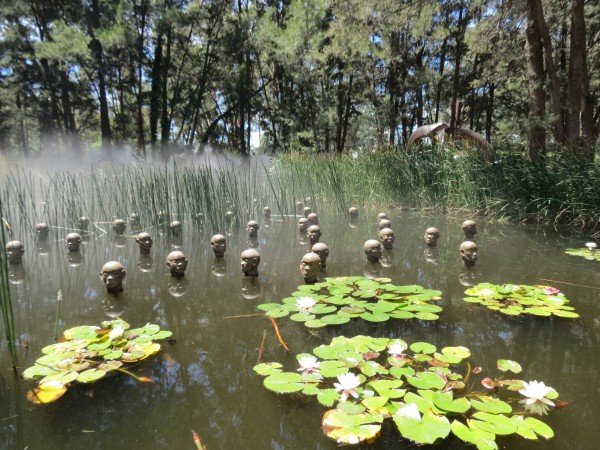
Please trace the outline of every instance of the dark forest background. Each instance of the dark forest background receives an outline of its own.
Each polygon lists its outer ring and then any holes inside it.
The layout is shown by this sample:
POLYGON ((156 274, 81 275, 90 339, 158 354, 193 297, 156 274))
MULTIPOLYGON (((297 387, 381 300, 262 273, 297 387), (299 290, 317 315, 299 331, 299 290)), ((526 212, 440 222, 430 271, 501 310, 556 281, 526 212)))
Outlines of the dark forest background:
POLYGON ((593 160, 599 131, 600 51, 600 2, 589 0, 377 0, 219 0, 0 0, 0 149, 24 154, 75 151, 99 146, 108 151, 118 145, 131 145, 140 156, 161 152, 174 146, 197 148, 204 143, 246 155, 256 151, 251 144, 260 134, 260 148, 271 152, 340 153, 403 145, 418 126, 444 120, 450 126, 474 129, 495 145, 518 144, 530 159, 551 149, 573 152, 587 161, 593 160))

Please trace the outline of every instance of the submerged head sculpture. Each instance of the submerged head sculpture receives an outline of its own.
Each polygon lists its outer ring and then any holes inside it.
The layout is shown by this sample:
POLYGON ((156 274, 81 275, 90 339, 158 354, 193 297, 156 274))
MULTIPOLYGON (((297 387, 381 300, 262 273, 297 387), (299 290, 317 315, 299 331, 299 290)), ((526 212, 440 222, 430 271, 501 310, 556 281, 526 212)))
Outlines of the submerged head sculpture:
POLYGON ((303 208, 303 216, 306 218, 308 218, 308 216, 312 211, 313 210, 309 207, 307 206, 303 208))
POLYGON ((246 231, 247 231, 249 237, 257 237, 259 228, 259 225, 257 221, 252 220, 247 223, 246 227, 246 231))
POLYGON ((66 241, 67 249, 71 252, 77 252, 80 250, 80 246, 82 241, 82 238, 80 234, 76 233, 69 233, 66 237, 66 241))
POLYGON ((188 260, 183 252, 179 251, 174 251, 169 253, 166 260, 166 264, 170 271, 172 277, 183 277, 188 264, 188 260))
POLYGON ((129 219, 131 227, 139 227, 140 225, 140 215, 135 212, 131 214, 129 219))
POLYGON ((319 240, 322 234, 321 231, 320 227, 317 225, 312 225, 308 227, 307 232, 307 236, 309 240, 309 242, 311 246, 319 242, 319 240))
POLYGON ((379 221, 378 225, 378 229, 381 230, 385 228, 391 228, 391 221, 388 219, 383 219, 379 221))
POLYGON ((120 235, 124 233, 126 226, 126 222, 122 219, 115 219, 112 224, 112 228, 115 234, 120 235))
POLYGON ((381 229, 378 234, 381 243, 385 249, 391 249, 393 248, 393 244, 395 240, 395 234, 394 232, 391 228, 388 227, 381 229))
POLYGON ((304 255, 301 260, 300 265, 300 271, 306 283, 315 283, 322 268, 322 264, 320 256, 313 252, 311 252, 304 255))
POLYGON ((50 229, 46 223, 47 222, 39 222, 35 227, 35 237, 40 241, 44 241, 49 238, 48 237, 49 232, 50 234, 50 229))
POLYGON ((365 253, 368 261, 373 262, 379 262, 382 254, 382 244, 377 240, 371 239, 366 241, 363 247, 365 253))
POLYGON ((312 246, 311 251, 319 256, 321 260, 321 265, 323 269, 326 268, 326 262, 329 255, 329 248, 326 244, 322 243, 317 243, 312 246))
POLYGON ((252 277, 258 276, 258 266, 260 262, 260 254, 254 249, 247 249, 241 253, 241 269, 245 276, 252 277))
POLYGON ((298 229, 300 233, 306 233, 307 230, 309 226, 308 219, 304 217, 303 217, 298 220, 298 229))
POLYGON ((169 228, 173 236, 180 236, 182 232, 182 225, 180 221, 172 221, 170 224, 169 228))
POLYGON ((386 219, 390 220, 389 219, 387 215, 387 213, 383 212, 379 212, 377 216, 377 220, 378 224, 381 220, 386 219))
POLYGON ((355 207, 350 207, 348 212, 351 219, 355 219, 358 218, 358 213, 359 215, 358 209, 355 207))
POLYGON ((22 259, 24 252, 24 247, 22 243, 18 240, 14 240, 8 242, 5 247, 6 254, 9 264, 17 265, 22 263, 22 259))
POLYGON ((89 220, 87 217, 83 216, 81 216, 78 220, 78 227, 80 230, 87 231, 89 226, 90 221, 89 220))
POLYGON ((319 223, 319 219, 317 214, 312 212, 307 216, 308 223, 311 225, 318 225, 319 223))
POLYGON ((465 241, 461 243, 459 250, 463 261, 465 266, 474 266, 478 258, 478 254, 477 252, 478 248, 477 244, 471 241, 465 241))
POLYGON ((263 209, 263 216, 266 218, 270 218, 272 212, 270 207, 269 206, 265 206, 263 209))
POLYGON ((125 277, 126 273, 124 266, 120 263, 116 261, 109 261, 103 265, 100 273, 100 277, 107 289, 107 292, 112 293, 120 293, 123 289, 122 284, 125 277))
POLYGON ((472 220, 467 220, 463 222, 462 227, 464 233, 466 238, 470 239, 474 238, 477 233, 476 222, 472 220))
POLYGON ((153 242, 152 238, 150 234, 146 232, 141 232, 136 236, 135 241, 139 248, 141 254, 149 254, 152 246, 153 242))
POLYGON ((44 222, 42 222, 37 224, 35 229, 36 237, 39 240, 44 240, 48 239, 49 233, 49 229, 48 225, 44 222))
POLYGON ((434 227, 430 227, 425 230, 424 236, 424 240, 427 245, 433 247, 437 245, 437 242, 440 236, 440 233, 438 229, 434 227))
POLYGON ((214 256, 219 257, 223 257, 226 250, 226 237, 220 234, 217 234, 212 236, 210 243, 213 250, 214 256))

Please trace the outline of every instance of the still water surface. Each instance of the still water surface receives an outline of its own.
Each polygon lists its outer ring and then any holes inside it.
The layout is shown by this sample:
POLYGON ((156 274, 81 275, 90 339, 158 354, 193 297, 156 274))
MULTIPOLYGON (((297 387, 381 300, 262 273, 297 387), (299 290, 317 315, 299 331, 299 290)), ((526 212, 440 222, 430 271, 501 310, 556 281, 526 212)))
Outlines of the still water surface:
MULTIPOLYGON (((435 322, 394 320, 378 324, 359 322, 312 330, 286 318, 278 319, 280 330, 291 351, 283 350, 269 321, 263 317, 227 318, 257 313, 256 304, 280 301, 302 284, 298 263, 309 246, 298 237, 295 217, 262 221, 257 241, 249 242, 243 227, 229 230, 227 252, 222 263, 215 263, 209 243, 211 234, 224 231, 199 229, 195 223, 185 221, 183 237, 175 241, 155 228, 147 228, 155 239, 150 258, 141 259, 132 233, 120 238, 95 227, 83 246, 80 258, 68 257, 64 237, 71 230, 53 229, 47 247, 28 241, 22 271, 12 270, 12 290, 19 341, 19 364, 21 371, 34 363, 42 347, 54 341, 57 292, 62 290, 59 330, 85 324, 96 325, 110 317, 121 317, 135 327, 151 322, 173 332, 175 343, 165 342, 157 358, 138 365, 136 374, 151 377, 154 383, 141 384, 122 374, 89 386, 78 385, 53 404, 35 407, 24 398, 31 382, 14 379, 4 341, 1 348, 0 449, 194 449, 191 430, 197 431, 208 449, 336 449, 336 444, 324 436, 320 428, 323 409, 313 397, 305 399, 292 395, 277 395, 262 387, 263 378, 253 372, 264 333, 268 333, 260 361, 280 361, 288 371, 296 368, 295 354, 309 351, 336 336, 364 334, 401 338, 410 343, 422 340, 441 346, 464 345, 472 350, 471 364, 493 368, 498 358, 518 360, 525 370, 518 378, 542 381, 555 388, 570 407, 551 412, 545 419, 557 436, 549 441, 527 441, 519 437, 497 438, 502 449, 598 449, 600 409, 599 381, 600 355, 600 263, 563 254, 565 247, 583 247, 584 236, 562 235, 553 230, 482 222, 478 224, 479 261, 473 271, 465 273, 457 250, 463 239, 460 217, 425 217, 411 211, 390 215, 397 238, 393 250, 386 252, 386 266, 374 271, 366 262, 361 244, 376 236, 376 212, 363 212, 355 228, 343 217, 321 217, 322 241, 331 248, 325 276, 365 275, 391 277, 393 284, 416 284, 443 291, 441 319, 435 322), (549 284, 561 289, 582 317, 577 320, 503 316, 462 301, 466 282, 549 284), (98 275, 102 264, 116 259, 126 267, 125 291, 117 297, 107 295, 98 275), (255 280, 243 279, 238 255, 251 245, 261 253, 260 276, 255 280), (182 249, 190 259, 185 278, 176 282, 170 277, 164 259, 173 249, 182 249), (421 235, 428 226, 437 226, 442 234, 436 252, 428 255, 421 235)), ((389 426, 375 444, 361 448, 384 449, 414 448, 389 426)), ((447 439, 442 448, 463 449, 463 442, 447 439)))

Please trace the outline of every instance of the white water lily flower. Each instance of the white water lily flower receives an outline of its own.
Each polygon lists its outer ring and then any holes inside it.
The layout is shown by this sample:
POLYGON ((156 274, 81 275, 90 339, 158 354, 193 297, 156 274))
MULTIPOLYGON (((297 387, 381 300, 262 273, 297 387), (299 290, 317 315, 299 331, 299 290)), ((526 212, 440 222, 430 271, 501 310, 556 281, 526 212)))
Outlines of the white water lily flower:
POLYGON ((413 418, 418 420, 420 422, 422 419, 420 413, 416 404, 414 403, 410 403, 398 408, 395 415, 403 417, 413 418))
POLYGON ((546 386, 543 382, 532 381, 528 383, 523 381, 524 389, 518 391, 527 398, 518 402, 524 404, 526 411, 541 415, 547 414, 548 406, 554 406, 554 403, 550 400, 544 397, 553 390, 551 387, 546 386))
POLYGON ((312 307, 316 305, 317 302, 312 297, 304 296, 306 297, 301 297, 296 301, 295 306, 298 307, 301 312, 308 312, 312 307))
POLYGON ((341 391, 341 401, 345 401, 351 394, 354 398, 358 398, 358 392, 354 389, 359 386, 361 382, 359 377, 352 373, 347 373, 345 374, 341 374, 337 376, 339 383, 334 383, 334 387, 336 388, 336 391, 341 391))
POLYGON ((312 372, 317 372, 319 368, 320 364, 317 360, 317 358, 313 356, 306 356, 308 357, 303 357, 298 360, 300 367, 297 371, 302 371, 302 376, 312 372))
POLYGON ((401 341, 397 340, 388 348, 388 353, 393 357, 399 357, 404 356, 404 351, 408 348, 407 344, 401 341))
POLYGON ((115 327, 109 332, 109 338, 113 340, 122 336, 124 331, 124 329, 123 325, 120 324, 115 327))

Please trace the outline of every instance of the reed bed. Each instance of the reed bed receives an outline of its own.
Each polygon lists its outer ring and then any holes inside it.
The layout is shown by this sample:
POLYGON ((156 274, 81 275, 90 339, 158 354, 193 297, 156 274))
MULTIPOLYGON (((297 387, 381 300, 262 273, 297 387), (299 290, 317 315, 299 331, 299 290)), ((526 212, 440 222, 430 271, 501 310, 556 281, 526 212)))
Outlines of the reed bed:
MULTIPOLYGON (((16 334, 9 280, 8 273, 8 263, 5 251, 0 251, 0 307, 7 347, 10 353, 14 369, 16 370, 17 361, 16 342, 16 334)), ((0 234, 0 242, 3 250, 7 241, 5 233, 5 228, 2 224, 0 234)), ((0 216, 2 209, 2 203, 0 200, 0 216)))
POLYGON ((465 212, 512 220, 570 224, 579 228, 597 230, 600 217, 600 169, 598 163, 591 164, 563 155, 551 155, 535 162, 528 161, 516 152, 497 150, 497 160, 491 163, 459 149, 433 148, 413 153, 385 149, 356 157, 306 157, 292 154, 276 158, 267 165, 259 160, 245 159, 240 161, 218 160, 212 163, 190 163, 181 168, 176 163, 160 165, 141 163, 56 173, 39 179, 25 169, 11 170, 1 185, 0 197, 3 203, 3 216, 9 225, 10 238, 33 235, 36 222, 44 221, 59 229, 77 229, 78 217, 87 216, 94 225, 93 231, 106 231, 117 217, 126 220, 134 212, 140 215, 142 227, 152 233, 152 227, 166 227, 171 220, 192 221, 197 213, 203 213, 204 226, 215 232, 226 230, 225 211, 234 212, 234 226, 259 217, 264 206, 270 206, 274 214, 288 217, 298 213, 296 203, 310 197, 312 208, 321 214, 346 212, 350 206, 390 209, 403 207, 465 212))

